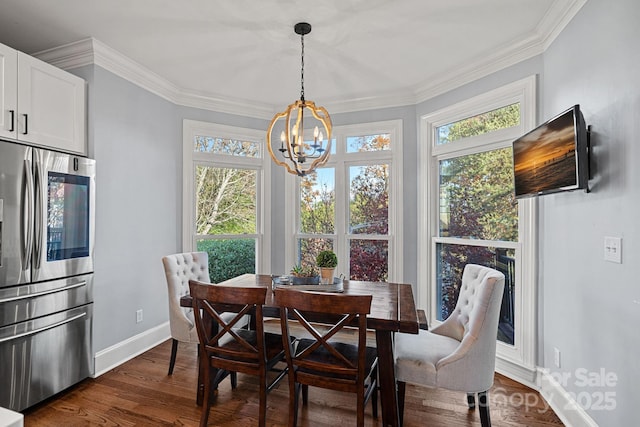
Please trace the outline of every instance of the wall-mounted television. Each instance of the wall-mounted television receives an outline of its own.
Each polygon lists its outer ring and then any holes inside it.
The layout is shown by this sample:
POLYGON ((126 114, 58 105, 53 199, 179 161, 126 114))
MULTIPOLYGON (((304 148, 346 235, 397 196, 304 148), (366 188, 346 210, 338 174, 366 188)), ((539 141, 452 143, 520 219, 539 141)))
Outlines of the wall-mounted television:
POLYGON ((588 131, 579 105, 575 105, 544 123, 521 137, 513 141, 513 154, 515 197, 519 198, 535 196, 565 191, 582 189, 588 192, 589 166, 589 150, 588 131))

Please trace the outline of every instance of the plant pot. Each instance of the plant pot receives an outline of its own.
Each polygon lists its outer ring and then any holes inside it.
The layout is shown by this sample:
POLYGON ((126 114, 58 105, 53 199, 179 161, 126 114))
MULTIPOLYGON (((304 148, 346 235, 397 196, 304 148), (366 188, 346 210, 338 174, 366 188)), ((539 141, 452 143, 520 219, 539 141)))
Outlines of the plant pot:
POLYGON ((321 269, 320 267, 320 272, 321 282, 327 284, 332 284, 333 282, 334 275, 335 271, 335 266, 334 268, 330 268, 322 267, 321 269))

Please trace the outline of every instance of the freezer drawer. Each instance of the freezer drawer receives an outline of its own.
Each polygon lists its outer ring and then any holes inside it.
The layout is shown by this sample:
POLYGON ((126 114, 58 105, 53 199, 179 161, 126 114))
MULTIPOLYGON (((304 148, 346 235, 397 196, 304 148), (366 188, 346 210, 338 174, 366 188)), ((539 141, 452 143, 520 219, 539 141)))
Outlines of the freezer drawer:
POLYGON ((16 411, 20 411, 41 401, 92 375, 94 370, 91 336, 93 311, 93 303, 84 306, 0 328, 0 407, 5 407, 16 411))
POLYGON ((93 302, 93 275, 89 274, 59 280, 16 286, 8 288, 0 288, 0 328, 15 323, 23 322, 31 319, 66 310, 93 302))

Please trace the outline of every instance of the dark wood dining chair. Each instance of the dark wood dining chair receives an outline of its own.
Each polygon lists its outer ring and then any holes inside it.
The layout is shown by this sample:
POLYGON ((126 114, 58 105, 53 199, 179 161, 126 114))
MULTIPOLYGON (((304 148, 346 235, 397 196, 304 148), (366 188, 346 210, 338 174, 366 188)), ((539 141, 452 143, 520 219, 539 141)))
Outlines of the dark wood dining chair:
POLYGON ((200 425, 203 427, 207 425, 212 402, 211 391, 226 372, 237 372, 257 376, 259 380, 259 427, 266 426, 266 401, 267 395, 287 373, 287 368, 282 368, 270 382, 267 374, 279 362, 284 361, 285 356, 282 336, 278 334, 264 332, 263 323, 263 307, 267 289, 258 287, 241 287, 216 285, 190 280, 189 285, 193 303, 194 317, 202 349, 201 356, 207 359, 204 382, 204 401, 200 425), (240 328, 243 317, 249 314, 255 316, 255 330, 251 330, 240 328), (232 319, 222 313, 235 313, 232 319))
POLYGON ((281 323, 283 340, 289 372, 290 397, 289 412, 289 427, 295 427, 297 423, 299 395, 302 386, 303 402, 306 403, 308 386, 312 386, 341 391, 355 393, 357 397, 357 423, 359 427, 364 425, 364 407, 370 398, 372 402, 374 418, 377 418, 377 353, 375 348, 366 346, 367 316, 370 312, 372 295, 348 295, 307 292, 285 289, 275 289, 275 300, 281 310, 281 323), (336 340, 336 334, 351 326, 357 326, 357 344, 347 343, 336 340), (290 337, 290 320, 297 321, 311 338, 300 338, 294 346, 290 337), (324 325, 331 318, 329 329, 317 328, 313 322, 321 318, 324 325))

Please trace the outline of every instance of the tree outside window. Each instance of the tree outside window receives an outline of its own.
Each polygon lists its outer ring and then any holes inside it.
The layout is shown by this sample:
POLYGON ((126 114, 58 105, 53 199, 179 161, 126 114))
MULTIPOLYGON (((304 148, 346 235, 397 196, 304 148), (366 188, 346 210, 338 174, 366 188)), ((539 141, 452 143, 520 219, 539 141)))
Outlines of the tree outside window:
POLYGON ((198 155, 193 165, 193 189, 195 197, 195 238, 196 250, 208 252, 209 258, 209 269, 211 281, 217 283, 245 273, 256 273, 256 247, 258 236, 258 198, 257 191, 259 178, 260 144, 256 142, 242 139, 226 138, 203 135, 198 135, 193 138, 193 151, 198 155))
POLYGON ((393 156, 391 134, 382 132, 349 136, 344 136, 339 145, 340 149, 330 159, 331 167, 321 168, 301 179, 299 185, 300 212, 297 241, 297 256, 299 262, 314 264, 316 254, 322 250, 344 248, 338 257, 348 269, 350 280, 387 281, 389 277, 389 204, 390 197, 389 178, 391 162, 393 156), (344 200, 345 212, 336 212, 336 200, 344 200), (337 182, 338 176, 344 176, 343 182, 337 182), (343 170, 344 174, 336 174, 337 169, 343 170))
MULTIPOLYGON (((505 242, 518 242, 518 212, 513 190, 512 148, 500 148, 464 155, 453 156, 439 160, 439 236, 460 239, 449 243, 436 243, 437 288, 438 320, 445 320, 451 313, 457 300, 464 266, 469 263, 480 264, 500 270, 506 275, 506 285, 501 311, 499 339, 510 344, 514 344, 514 296, 515 252, 511 248, 481 243, 478 241, 505 242)), ((519 104, 513 104, 502 108, 443 126, 437 129, 440 144, 445 144, 512 126, 518 125, 520 120, 519 104)))

